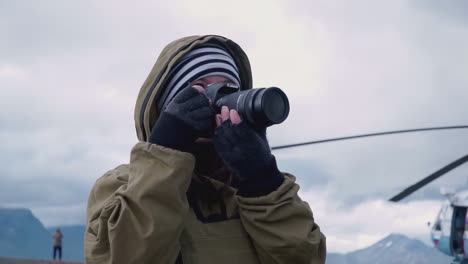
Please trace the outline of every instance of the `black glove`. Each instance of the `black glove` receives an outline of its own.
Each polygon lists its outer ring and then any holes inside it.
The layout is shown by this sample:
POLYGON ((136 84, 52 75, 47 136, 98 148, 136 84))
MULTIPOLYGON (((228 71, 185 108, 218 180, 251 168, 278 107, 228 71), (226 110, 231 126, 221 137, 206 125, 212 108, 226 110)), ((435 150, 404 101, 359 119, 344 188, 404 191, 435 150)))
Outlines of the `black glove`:
POLYGON ((214 110, 210 105, 209 101, 205 94, 201 93, 189 85, 176 95, 172 101, 166 107, 154 126, 150 135, 149 142, 155 144, 182 151, 188 151, 196 139, 212 130, 214 126, 214 118, 215 114, 214 110))
POLYGON ((277 167, 275 158, 271 153, 270 148, 266 139, 265 130, 258 132, 244 121, 239 124, 234 124, 229 120, 223 122, 220 126, 216 128, 213 140, 216 150, 228 168, 237 176, 239 181, 238 194, 247 197, 256 197, 265 195, 275 190, 281 185, 284 180, 284 176, 279 171, 277 167))

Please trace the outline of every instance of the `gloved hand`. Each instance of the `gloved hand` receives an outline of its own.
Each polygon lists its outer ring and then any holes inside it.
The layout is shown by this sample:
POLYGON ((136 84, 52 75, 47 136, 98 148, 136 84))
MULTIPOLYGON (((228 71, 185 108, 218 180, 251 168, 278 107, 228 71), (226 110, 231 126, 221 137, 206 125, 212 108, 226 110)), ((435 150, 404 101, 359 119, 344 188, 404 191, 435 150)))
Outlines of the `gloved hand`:
POLYGON ((164 110, 154 126, 150 135, 149 142, 155 144, 182 151, 188 151, 194 142, 195 139, 212 130, 214 126, 214 118, 215 114, 214 110, 210 105, 209 100, 204 93, 203 88, 189 85, 177 94, 164 110))
POLYGON ((279 171, 277 167, 275 158, 271 153, 269 145, 266 139, 265 130, 262 132, 257 131, 246 122, 242 122, 235 109, 230 111, 223 105, 221 115, 216 116, 218 127, 216 128, 213 140, 216 150, 228 168, 237 176, 239 181, 238 192, 239 195, 248 197, 263 196, 275 190, 281 185, 284 180, 284 176, 279 171))

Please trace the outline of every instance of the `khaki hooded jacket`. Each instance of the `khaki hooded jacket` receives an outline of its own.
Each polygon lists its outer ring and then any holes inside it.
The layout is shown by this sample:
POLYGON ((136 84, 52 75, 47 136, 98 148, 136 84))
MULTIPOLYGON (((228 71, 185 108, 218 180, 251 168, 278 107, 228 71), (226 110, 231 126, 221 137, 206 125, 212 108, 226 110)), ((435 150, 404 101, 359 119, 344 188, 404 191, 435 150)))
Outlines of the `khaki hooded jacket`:
POLYGON ((297 194, 299 187, 295 182, 295 176, 285 173, 285 181, 278 189, 262 197, 242 197, 235 194, 237 190, 213 179, 204 180, 220 192, 220 200, 216 203, 210 204, 187 199, 187 192, 194 174, 195 159, 193 155, 146 142, 159 115, 155 100, 163 90, 167 74, 176 61, 198 44, 214 39, 222 43, 232 54, 239 68, 243 89, 252 89, 252 79, 248 58, 239 46, 231 40, 219 36, 209 35, 182 38, 169 44, 162 52, 139 93, 135 110, 135 122, 139 142, 132 149, 129 164, 121 165, 109 171, 97 180, 90 194, 87 211, 87 227, 85 235, 85 247, 86 263, 144 264, 149 263, 182 263, 187 264, 210 263, 240 263, 244 264, 271 263, 291 264, 310 263, 325 263, 326 248, 324 236, 315 222, 309 205, 300 199, 297 194))

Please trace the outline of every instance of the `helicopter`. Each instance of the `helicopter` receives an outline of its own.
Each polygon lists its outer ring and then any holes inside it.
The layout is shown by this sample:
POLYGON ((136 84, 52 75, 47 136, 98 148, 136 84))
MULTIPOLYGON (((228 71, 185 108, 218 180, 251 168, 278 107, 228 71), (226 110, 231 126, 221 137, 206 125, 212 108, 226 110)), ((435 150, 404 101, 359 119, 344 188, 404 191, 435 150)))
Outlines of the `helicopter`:
POLYGON ((442 206, 431 228, 431 238, 435 247, 442 252, 448 255, 455 257, 454 263, 468 263, 468 194, 468 190, 457 192, 441 190, 441 193, 448 198, 442 206))
MULTIPOLYGON (((468 190, 457 192, 445 189, 441 189, 441 194, 447 198, 436 217, 435 221, 431 228, 430 236, 435 248, 447 255, 455 257, 452 264, 468 264, 468 190)), ((468 126, 448 126, 444 127, 435 127, 415 129, 401 130, 342 137, 285 145, 272 147, 271 150, 276 150, 294 147, 338 141, 369 137, 404 133, 421 132, 437 130, 458 129, 466 129, 468 126)), ((398 202, 405 198, 436 179, 468 161, 468 155, 465 155, 410 186, 388 200, 392 202, 398 202)))

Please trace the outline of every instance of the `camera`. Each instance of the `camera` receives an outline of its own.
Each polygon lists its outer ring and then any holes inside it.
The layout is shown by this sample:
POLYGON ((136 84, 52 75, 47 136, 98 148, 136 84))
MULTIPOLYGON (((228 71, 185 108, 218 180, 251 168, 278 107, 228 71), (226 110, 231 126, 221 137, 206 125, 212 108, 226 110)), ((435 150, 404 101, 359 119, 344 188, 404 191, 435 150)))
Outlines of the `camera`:
POLYGON ((230 83, 219 83, 208 86, 205 90, 207 97, 211 100, 216 111, 220 111, 221 106, 226 106, 230 109, 236 109, 243 120, 245 120, 255 127, 267 127, 276 124, 282 123, 287 117, 289 113, 289 102, 285 93, 280 89, 276 87, 264 88, 257 88, 241 91, 237 85, 230 83))

